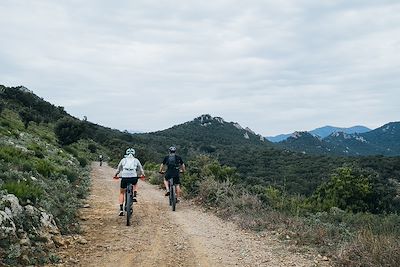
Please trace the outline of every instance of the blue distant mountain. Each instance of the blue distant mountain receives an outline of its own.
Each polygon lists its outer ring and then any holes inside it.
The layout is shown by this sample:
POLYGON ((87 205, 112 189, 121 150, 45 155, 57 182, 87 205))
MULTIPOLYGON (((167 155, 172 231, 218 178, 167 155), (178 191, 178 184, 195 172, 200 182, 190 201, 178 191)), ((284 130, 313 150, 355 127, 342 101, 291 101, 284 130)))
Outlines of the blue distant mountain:
POLYGON ((395 156, 400 156, 400 122, 390 122, 376 129, 361 133, 356 131, 362 130, 361 131, 365 130, 365 127, 358 128, 359 126, 348 128, 349 133, 337 128, 328 126, 317 129, 314 133, 306 132, 296 132, 286 139, 276 144, 279 147, 294 151, 310 154, 341 155, 354 156, 376 155, 395 156), (335 130, 325 137, 322 137, 332 130, 335 130))
MULTIPOLYGON (((327 125, 323 127, 317 128, 308 132, 313 135, 317 136, 321 138, 324 138, 336 132, 343 132, 347 134, 362 133, 368 132, 372 130, 364 126, 355 126, 347 128, 336 127, 327 125)), ((295 133, 290 133, 292 134, 281 134, 276 136, 272 136, 266 137, 266 139, 272 142, 276 143, 285 140, 294 134, 295 133)))
POLYGON ((364 126, 355 126, 347 128, 342 128, 331 126, 323 126, 325 127, 318 128, 311 131, 309 132, 322 138, 324 138, 330 135, 335 132, 343 132, 347 134, 362 133, 368 132, 372 130, 364 126))

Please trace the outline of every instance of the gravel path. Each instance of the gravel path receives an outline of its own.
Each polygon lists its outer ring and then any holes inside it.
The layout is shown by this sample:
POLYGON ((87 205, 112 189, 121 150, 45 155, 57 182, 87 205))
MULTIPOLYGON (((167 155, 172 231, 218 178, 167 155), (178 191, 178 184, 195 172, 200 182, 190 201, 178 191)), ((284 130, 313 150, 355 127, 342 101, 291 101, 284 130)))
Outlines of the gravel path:
POLYGON ((203 211, 185 200, 179 203, 175 212, 171 211, 163 191, 145 182, 139 181, 138 203, 134 207, 134 215, 131 227, 125 226, 125 217, 118 217, 118 198, 119 182, 111 180, 115 170, 104 165, 92 164, 92 185, 91 194, 88 200, 89 207, 83 208, 80 215, 83 232, 81 236, 76 236, 65 238, 64 246, 60 247, 59 253, 62 257, 62 263, 56 266, 230 266, 300 266, 304 267, 317 266, 329 266, 328 262, 323 261, 313 253, 309 251, 297 253, 287 244, 279 240, 267 232, 261 233, 248 232, 241 230, 233 224, 222 220, 214 215, 203 211))

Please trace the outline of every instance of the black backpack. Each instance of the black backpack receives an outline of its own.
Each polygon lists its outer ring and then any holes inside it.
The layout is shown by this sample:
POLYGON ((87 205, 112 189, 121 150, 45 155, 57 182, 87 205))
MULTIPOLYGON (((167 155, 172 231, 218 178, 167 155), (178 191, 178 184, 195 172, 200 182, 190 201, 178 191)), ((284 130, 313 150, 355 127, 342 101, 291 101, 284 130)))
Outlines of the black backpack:
POLYGON ((178 159, 176 155, 169 155, 168 157, 167 164, 167 168, 168 166, 167 172, 171 174, 172 175, 179 175, 179 164, 178 159))
POLYGON ((167 163, 168 171, 170 171, 174 172, 178 170, 179 172, 179 167, 180 167, 178 162, 177 157, 176 155, 169 155, 168 158, 167 163))

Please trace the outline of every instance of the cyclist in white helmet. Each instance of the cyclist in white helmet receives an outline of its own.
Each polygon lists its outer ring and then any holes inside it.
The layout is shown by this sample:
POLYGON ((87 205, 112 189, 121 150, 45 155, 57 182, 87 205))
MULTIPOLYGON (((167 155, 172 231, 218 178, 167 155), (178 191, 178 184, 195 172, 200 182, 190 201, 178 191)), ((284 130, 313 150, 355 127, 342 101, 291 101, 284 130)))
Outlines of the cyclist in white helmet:
POLYGON ((138 171, 141 175, 141 178, 144 178, 145 174, 142 165, 138 159, 134 157, 136 151, 132 148, 127 148, 125 157, 118 163, 117 171, 114 177, 117 179, 121 176, 120 192, 119 197, 120 211, 119 216, 124 216, 123 210, 123 206, 125 193, 128 182, 132 184, 134 192, 134 197, 133 201, 137 203, 136 197, 137 193, 138 171))

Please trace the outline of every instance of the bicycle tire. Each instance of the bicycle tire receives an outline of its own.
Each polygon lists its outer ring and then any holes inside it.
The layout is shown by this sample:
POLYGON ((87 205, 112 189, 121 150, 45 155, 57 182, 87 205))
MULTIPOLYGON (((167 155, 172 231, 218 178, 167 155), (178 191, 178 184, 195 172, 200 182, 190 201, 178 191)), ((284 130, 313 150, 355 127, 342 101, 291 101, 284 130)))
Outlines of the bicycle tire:
POLYGON ((171 201, 172 211, 175 211, 176 209, 176 196, 175 187, 172 183, 172 185, 170 189, 170 193, 171 201))
POLYGON ((131 185, 129 184, 128 184, 125 197, 126 203, 125 207, 126 209, 126 225, 130 227, 132 214, 133 208, 132 196, 131 187, 130 189, 131 185))
POLYGON ((173 181, 174 180, 170 179, 168 181, 168 185, 169 189, 168 187, 169 193, 169 205, 172 206, 172 198, 171 193, 172 195, 172 190, 173 186, 172 185, 173 181))

